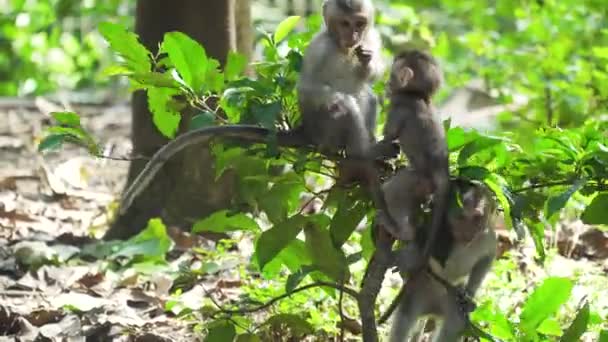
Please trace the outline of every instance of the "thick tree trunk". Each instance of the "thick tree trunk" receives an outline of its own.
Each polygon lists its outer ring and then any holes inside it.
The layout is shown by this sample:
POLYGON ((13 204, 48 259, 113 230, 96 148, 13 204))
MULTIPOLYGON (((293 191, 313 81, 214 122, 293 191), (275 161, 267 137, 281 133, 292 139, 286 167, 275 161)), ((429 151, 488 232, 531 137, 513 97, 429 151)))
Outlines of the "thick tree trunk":
MULTIPOLYGON (((216 182, 213 167, 213 161, 207 146, 196 146, 185 150, 168 162, 149 187, 135 201, 127 213, 116 220, 104 238, 109 239, 124 239, 136 234, 144 228, 150 218, 161 217, 166 224, 178 226, 188 230, 192 222, 214 211, 228 206, 233 193, 234 179, 229 172, 216 182)), ((235 0, 178 0, 171 2, 164 0, 138 0, 137 4, 135 30, 144 45, 152 51, 157 51, 158 45, 166 32, 181 31, 203 44, 209 56, 218 59, 223 65, 229 50, 236 50, 235 9, 235 0)), ((145 92, 139 91, 132 96, 132 139, 134 153, 151 156, 167 141, 157 130, 152 121, 152 116, 147 107, 147 97, 145 92)), ((130 166, 128 177, 129 184, 144 167, 146 161, 133 161, 130 166)), ((192 113, 183 113, 181 132, 186 129, 192 113)))

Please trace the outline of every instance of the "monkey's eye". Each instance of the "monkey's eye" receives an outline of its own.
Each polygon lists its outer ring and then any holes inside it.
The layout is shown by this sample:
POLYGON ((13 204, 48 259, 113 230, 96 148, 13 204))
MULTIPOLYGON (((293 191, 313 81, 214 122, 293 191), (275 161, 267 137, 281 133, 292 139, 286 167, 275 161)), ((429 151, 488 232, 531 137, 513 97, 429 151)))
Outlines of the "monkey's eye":
POLYGON ((368 24, 364 21, 359 21, 357 22, 356 23, 356 27, 357 29, 361 29, 366 28, 364 27, 368 24))
POLYGON ((340 23, 341 26, 346 28, 350 27, 350 22, 347 20, 342 20, 340 23))

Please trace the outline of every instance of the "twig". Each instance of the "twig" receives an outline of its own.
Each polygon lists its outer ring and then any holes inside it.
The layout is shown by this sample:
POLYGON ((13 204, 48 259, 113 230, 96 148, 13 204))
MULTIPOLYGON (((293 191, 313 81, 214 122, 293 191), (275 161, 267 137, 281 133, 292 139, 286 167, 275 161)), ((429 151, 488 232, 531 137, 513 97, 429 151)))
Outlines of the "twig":
POLYGON ((542 183, 535 184, 517 189, 512 190, 512 193, 519 193, 528 191, 536 189, 551 187, 556 186, 563 186, 570 185, 574 182, 571 180, 563 180, 561 181, 556 181, 552 182, 542 183))
POLYGON ((150 160, 150 158, 142 155, 138 155, 130 157, 119 157, 107 155, 99 154, 95 154, 94 156, 98 158, 103 159, 119 161, 126 161, 130 162, 138 160, 150 160))
MULTIPOLYGON (((344 341, 345 329, 345 323, 344 325, 345 320, 345 316, 343 308, 343 297, 344 292, 343 291, 339 291, 338 309, 341 322, 340 329, 339 341, 342 342, 344 341)), ((342 282, 342 285, 344 285, 344 282, 342 282)))
POLYGON ((319 287, 328 287, 336 289, 347 294, 356 299, 359 297, 359 293, 355 290, 345 286, 329 282, 325 282, 319 281, 297 288, 292 291, 279 296, 274 298, 263 304, 256 307, 238 309, 234 310, 224 309, 221 306, 217 305, 222 313, 227 314, 239 314, 252 313, 264 310, 269 307, 275 304, 275 303, 292 295, 312 288, 319 287))

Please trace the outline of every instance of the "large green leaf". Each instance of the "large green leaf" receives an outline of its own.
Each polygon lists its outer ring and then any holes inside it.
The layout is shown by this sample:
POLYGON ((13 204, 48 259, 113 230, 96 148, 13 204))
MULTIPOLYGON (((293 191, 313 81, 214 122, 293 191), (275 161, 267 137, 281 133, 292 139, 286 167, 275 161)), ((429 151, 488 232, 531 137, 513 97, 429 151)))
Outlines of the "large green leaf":
POLYGON ((528 334, 533 334, 542 322, 555 314, 558 310, 570 297, 573 286, 572 281, 567 278, 555 277, 549 277, 543 281, 541 285, 535 289, 533 293, 528 297, 520 315, 521 329, 528 334))
POLYGON ((183 33, 179 32, 169 32, 165 34, 161 47, 161 52, 166 52, 173 65, 187 85, 196 92, 199 92, 203 87, 208 65, 208 58, 205 49, 199 43, 183 33))
POLYGON ((258 231, 260 228, 257 222, 243 213, 239 213, 231 216, 228 210, 222 210, 216 212, 205 218, 195 223, 191 231, 195 233, 204 232, 227 232, 240 230, 247 231, 258 231))
POLYGON ((590 317, 590 309, 589 304, 587 301, 579 310, 574 320, 562 336, 559 342, 574 342, 581 341, 581 336, 587 331, 590 317))
POLYGON ((225 342, 233 341, 237 335, 235 326, 231 322, 227 320, 221 320, 210 323, 208 327, 208 333, 204 341, 207 342, 214 342, 227 341, 225 342))
POLYGON ((348 267, 348 263, 342 250, 335 247, 328 230, 316 223, 311 223, 306 225, 304 230, 306 238, 306 244, 311 255, 315 266, 321 271, 335 281, 340 282, 346 281, 351 276, 348 267))
POLYGON ((278 25, 274 35, 274 43, 278 43, 284 39, 295 27, 300 19, 300 16, 290 16, 285 19, 278 25))
POLYGON ((264 231, 256 242, 255 251, 258 263, 260 269, 264 269, 265 265, 273 259, 287 246, 294 240, 303 228, 307 221, 306 217, 298 214, 293 216, 286 220, 278 224, 275 224, 271 229, 264 231))
POLYGON ((332 240, 335 246, 338 247, 342 246, 348 239, 352 233, 365 216, 367 212, 367 205, 361 201, 355 201, 351 198, 346 197, 345 199, 338 204, 338 208, 332 219, 330 227, 330 232, 332 240))
POLYGON ((64 125, 75 127, 80 127, 80 118, 77 113, 69 112, 51 112, 50 115, 61 124, 64 125))
POLYGON ((125 66, 133 72, 147 72, 151 71, 150 52, 139 42, 137 34, 127 31, 122 25, 107 22, 99 24, 99 31, 109 43, 112 49, 125 59, 125 66))
POLYGON ((166 228, 160 219, 151 219, 145 229, 137 235, 124 242, 113 255, 113 257, 125 257, 132 258, 137 256, 141 256, 145 259, 164 260, 166 253, 173 247, 173 242, 167 234, 166 228))
POLYGON ((178 94, 178 90, 167 88, 150 88, 148 91, 148 104, 153 116, 153 122, 161 133, 168 138, 174 138, 178 130, 181 119, 181 115, 171 105, 173 96, 178 94))
POLYGON ((604 225, 608 224, 608 193, 601 193, 593 199, 593 200, 586 208, 581 217, 584 223, 594 225, 602 224, 604 225))
POLYGON ((289 173, 272 185, 271 189, 259 200, 259 204, 266 214, 271 222, 278 223, 286 219, 290 212, 291 212, 299 206, 299 202, 300 195, 305 189, 303 180, 293 173, 289 173))
POLYGON ((584 177, 575 181, 571 187, 566 191, 556 196, 550 197, 547 202, 546 215, 547 219, 551 218, 563 208, 564 208, 571 196, 585 185, 587 181, 584 177))
POLYGON ((315 331, 311 324, 307 322, 304 318, 294 314, 278 314, 269 318, 265 323, 265 325, 269 325, 278 328, 283 328, 287 327, 292 335, 296 337, 301 337, 312 334, 315 331))
POLYGON ((247 65, 247 58, 243 55, 240 54, 233 51, 230 51, 228 55, 226 63, 224 69, 224 73, 226 81, 232 81, 239 78, 245 69, 247 65))

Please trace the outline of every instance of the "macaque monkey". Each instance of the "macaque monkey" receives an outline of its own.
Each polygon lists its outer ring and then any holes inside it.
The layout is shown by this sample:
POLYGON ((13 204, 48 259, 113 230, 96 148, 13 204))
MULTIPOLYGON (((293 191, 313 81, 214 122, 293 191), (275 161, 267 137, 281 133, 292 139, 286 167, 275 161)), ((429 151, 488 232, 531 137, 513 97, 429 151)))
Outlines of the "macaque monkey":
POLYGON ((495 202, 490 192, 484 185, 477 183, 462 184, 457 185, 461 207, 453 205, 442 226, 442 234, 433 246, 431 256, 425 271, 410 273, 418 263, 415 259, 422 257, 422 250, 425 244, 424 229, 416 236, 416 240, 396 252, 397 263, 402 275, 409 274, 398 300, 399 304, 393 319, 390 342, 402 342, 406 340, 411 329, 421 316, 432 315, 442 319, 443 323, 433 341, 442 342, 456 341, 467 327, 469 313, 475 309, 472 300, 496 257, 497 240, 492 221, 495 215, 495 202))
POLYGON ((388 214, 395 219, 397 226, 393 226, 388 222, 384 222, 387 215, 380 213, 378 217, 380 224, 397 239, 409 241, 414 238, 415 228, 414 215, 418 213, 421 204, 433 193, 433 210, 432 221, 427 234, 426 244, 423 249, 423 258, 419 260, 424 264, 436 239, 439 229, 445 218, 449 187, 449 170, 448 149, 443 126, 432 105, 431 98, 440 86, 443 78, 439 65, 431 55, 417 50, 410 50, 398 54, 394 59, 387 87, 391 102, 384 130, 384 139, 390 141, 397 139, 402 150, 409 160, 412 170, 403 170, 397 174, 382 187, 388 207, 388 214))
MULTIPOLYGON (((334 153, 345 148, 348 159, 340 165, 340 180, 347 182, 353 178, 365 181, 370 185, 375 202, 383 202, 384 196, 379 195, 380 187, 373 160, 377 157, 386 156, 394 152, 391 144, 376 144, 373 131, 376 125, 377 99, 371 88, 371 83, 381 75, 383 68, 380 55, 381 43, 378 32, 373 28, 373 6, 370 0, 324 0, 323 11, 326 28, 315 36, 305 53, 300 79, 297 86, 299 105, 302 116, 302 126, 291 131, 277 133, 278 144, 282 146, 309 144, 316 145, 320 151, 334 153)), ((235 125, 199 129, 179 136, 158 151, 122 196, 120 212, 124 214, 135 198, 149 183, 167 160, 186 147, 217 137, 227 137, 263 143, 272 132, 261 127, 235 125)), ((391 216, 387 215, 387 222, 393 222, 391 216)), ((378 207, 387 207, 384 203, 378 207)))
POLYGON ((302 116, 303 127, 306 134, 321 150, 336 151, 344 147, 347 156, 356 159, 371 159, 371 150, 375 142, 374 131, 376 125, 377 107, 377 99, 371 88, 371 83, 379 78, 384 70, 381 58, 381 39, 374 27, 374 8, 370 0, 325 0, 323 4, 323 15, 326 27, 312 39, 304 55, 302 69, 297 87, 299 106, 302 116))

